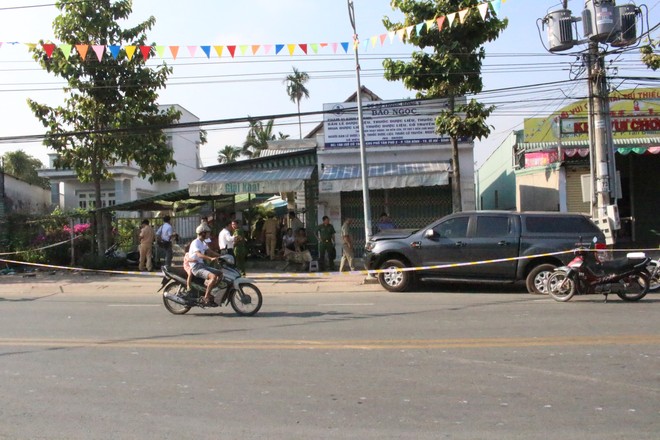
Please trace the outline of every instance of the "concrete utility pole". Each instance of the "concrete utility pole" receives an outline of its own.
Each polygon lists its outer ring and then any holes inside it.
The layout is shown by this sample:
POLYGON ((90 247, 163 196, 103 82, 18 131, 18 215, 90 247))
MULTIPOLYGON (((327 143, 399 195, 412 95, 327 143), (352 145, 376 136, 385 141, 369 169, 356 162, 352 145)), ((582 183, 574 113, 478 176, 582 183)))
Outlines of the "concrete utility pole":
POLYGON ((356 69, 357 87, 357 101, 358 119, 361 167, 363 198, 363 203, 365 242, 369 240, 372 234, 371 221, 371 214, 368 181, 368 170, 367 166, 364 133, 364 129, 361 92, 360 67, 358 53, 358 35, 357 33, 353 0, 348 0, 348 6, 349 16, 354 35, 354 49, 356 69))

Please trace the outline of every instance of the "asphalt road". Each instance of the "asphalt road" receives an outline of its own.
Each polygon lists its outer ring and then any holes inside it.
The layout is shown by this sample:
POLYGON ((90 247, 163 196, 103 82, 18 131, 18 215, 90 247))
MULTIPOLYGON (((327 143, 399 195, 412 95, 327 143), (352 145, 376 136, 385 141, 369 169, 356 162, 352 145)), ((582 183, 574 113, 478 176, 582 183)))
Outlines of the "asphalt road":
POLYGON ((351 288, 346 292, 319 291, 309 284, 309 292, 270 293, 264 281, 265 305, 255 318, 238 317, 231 309, 194 310, 183 316, 169 315, 154 292, 154 283, 108 281, 103 288, 72 288, 53 283, 9 287, 0 280, 0 439, 175 439, 188 438, 243 439, 444 439, 656 439, 660 430, 660 298, 653 294, 638 303, 625 303, 615 298, 605 305, 600 297, 581 297, 566 304, 502 287, 474 287, 457 292, 452 287, 428 286, 421 293, 389 294, 373 286, 351 288))

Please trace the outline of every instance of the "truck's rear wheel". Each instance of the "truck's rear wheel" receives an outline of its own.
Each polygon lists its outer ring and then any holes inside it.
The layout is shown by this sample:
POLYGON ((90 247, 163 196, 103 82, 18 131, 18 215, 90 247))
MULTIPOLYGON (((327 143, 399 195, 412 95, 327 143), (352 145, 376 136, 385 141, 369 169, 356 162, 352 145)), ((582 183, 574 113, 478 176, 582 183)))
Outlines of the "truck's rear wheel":
POLYGON ((548 280, 556 267, 554 264, 548 263, 544 263, 536 266, 528 273, 526 280, 526 287, 529 293, 535 294, 548 295, 548 280))

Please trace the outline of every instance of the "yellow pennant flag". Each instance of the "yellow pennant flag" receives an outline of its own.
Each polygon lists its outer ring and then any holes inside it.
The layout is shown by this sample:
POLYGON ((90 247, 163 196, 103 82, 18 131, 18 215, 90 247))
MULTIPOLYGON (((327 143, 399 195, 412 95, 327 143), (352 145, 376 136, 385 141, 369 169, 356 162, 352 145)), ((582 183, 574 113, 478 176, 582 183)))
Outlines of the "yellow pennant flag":
POLYGON ((135 53, 137 46, 133 45, 128 45, 130 46, 125 46, 125 49, 127 56, 128 59, 131 60, 135 53))
POLYGON ((224 46, 220 45, 219 45, 212 46, 216 52, 218 56, 218 57, 222 57, 222 53, 223 53, 224 46))
POLYGON ((287 44, 287 48, 289 52, 290 55, 293 55, 296 45, 294 44, 287 44))

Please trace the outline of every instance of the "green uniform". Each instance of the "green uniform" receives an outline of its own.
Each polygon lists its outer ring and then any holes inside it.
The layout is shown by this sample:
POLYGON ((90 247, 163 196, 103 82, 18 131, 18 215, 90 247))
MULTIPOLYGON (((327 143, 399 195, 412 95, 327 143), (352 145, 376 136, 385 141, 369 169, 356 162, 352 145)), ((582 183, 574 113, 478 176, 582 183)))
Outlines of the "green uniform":
POLYGON ((240 227, 234 230, 233 234, 234 238, 234 256, 236 261, 236 265, 241 274, 245 276, 246 262, 248 251, 247 244, 244 231, 240 227))
POLYGON ((334 261, 335 257, 335 247, 334 240, 335 230, 332 224, 322 224, 318 226, 319 244, 319 262, 321 270, 326 270, 325 259, 327 253, 329 270, 334 271, 335 267, 334 261))

